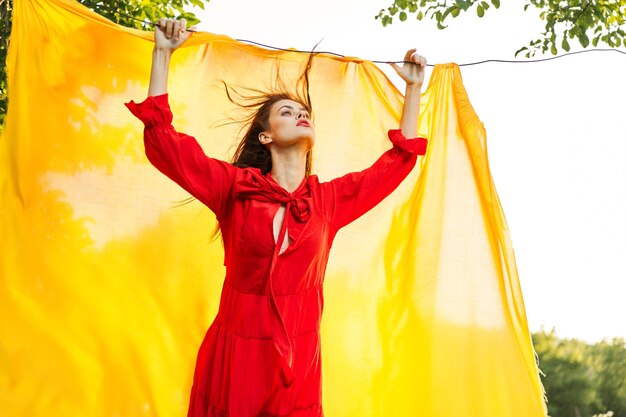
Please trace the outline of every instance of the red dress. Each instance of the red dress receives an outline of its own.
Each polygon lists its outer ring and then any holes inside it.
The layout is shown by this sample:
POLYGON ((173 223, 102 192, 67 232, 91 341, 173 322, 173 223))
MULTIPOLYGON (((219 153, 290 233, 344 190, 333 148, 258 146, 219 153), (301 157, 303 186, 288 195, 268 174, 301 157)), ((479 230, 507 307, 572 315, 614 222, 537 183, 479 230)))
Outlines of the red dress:
POLYGON ((322 405, 320 325, 323 307, 323 281, 330 249, 337 231, 368 211, 393 191, 412 170, 419 155, 426 154, 427 140, 423 138, 407 140, 399 130, 389 130, 389 137, 393 145, 370 168, 322 183, 316 175, 310 175, 290 194, 268 174, 264 175, 256 168, 240 168, 207 156, 193 137, 176 131, 172 125, 173 116, 168 103, 168 94, 148 97, 143 103, 124 103, 134 115, 145 123, 144 142, 147 157, 154 166, 215 212, 223 236, 226 272, 218 312, 198 351, 187 417, 251 417, 266 416, 323 417, 322 405), (281 204, 285 204, 285 215, 278 238, 274 239, 273 220, 281 204), (279 254, 286 233, 290 238, 289 246, 279 254))

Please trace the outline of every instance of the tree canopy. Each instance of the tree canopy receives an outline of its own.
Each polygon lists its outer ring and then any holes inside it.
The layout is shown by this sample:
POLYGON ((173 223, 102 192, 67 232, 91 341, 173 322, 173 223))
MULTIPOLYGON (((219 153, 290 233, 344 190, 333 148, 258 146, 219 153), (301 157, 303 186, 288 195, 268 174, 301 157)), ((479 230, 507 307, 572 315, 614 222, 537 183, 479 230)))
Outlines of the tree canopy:
MULTIPOLYGON (((524 12, 530 7, 538 9, 540 18, 545 22, 545 29, 538 37, 516 51, 515 56, 523 52, 526 57, 532 57, 538 52, 545 53, 549 51, 555 56, 560 48, 566 52, 570 50, 570 41, 576 40, 586 49, 591 43, 595 48, 599 43, 614 47, 626 46, 626 33, 623 29, 626 17, 626 0, 528 0, 523 7, 524 12)), ((383 26, 393 24, 395 16, 402 22, 408 21, 410 15, 414 15, 417 20, 428 18, 435 20, 439 29, 447 29, 446 19, 455 18, 472 9, 481 18, 492 8, 497 10, 500 6, 500 0, 458 0, 441 2, 437 0, 394 0, 390 6, 381 10, 375 18, 380 20, 383 26)))
POLYGON ((559 338, 553 330, 533 333, 533 343, 538 356, 539 366, 543 373, 542 379, 548 401, 548 412, 551 417, 565 417, 574 416, 589 417, 601 415, 617 417, 626 417, 626 341, 620 337, 591 344, 575 339, 559 338))

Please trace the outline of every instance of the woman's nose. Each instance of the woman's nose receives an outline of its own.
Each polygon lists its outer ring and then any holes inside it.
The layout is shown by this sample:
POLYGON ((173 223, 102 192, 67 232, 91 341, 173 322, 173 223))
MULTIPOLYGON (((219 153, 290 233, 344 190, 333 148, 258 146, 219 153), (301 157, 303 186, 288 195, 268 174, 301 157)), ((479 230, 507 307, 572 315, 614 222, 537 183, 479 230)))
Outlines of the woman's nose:
POLYGON ((297 115, 297 119, 304 118, 302 117, 307 117, 307 113, 304 111, 300 111, 297 115))

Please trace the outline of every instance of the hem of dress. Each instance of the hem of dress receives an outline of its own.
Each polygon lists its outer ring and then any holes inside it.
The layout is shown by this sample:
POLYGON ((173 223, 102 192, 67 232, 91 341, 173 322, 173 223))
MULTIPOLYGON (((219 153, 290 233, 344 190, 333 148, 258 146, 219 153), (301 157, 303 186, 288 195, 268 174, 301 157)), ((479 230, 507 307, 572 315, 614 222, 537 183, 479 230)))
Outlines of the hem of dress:
POLYGON ((290 413, 286 414, 277 414, 269 412, 263 412, 257 417, 323 417, 323 409, 321 404, 315 404, 308 407, 302 408, 294 408, 290 413))
MULTIPOLYGON (((278 414, 267 411, 263 411, 255 417, 324 417, 322 404, 315 404, 308 407, 302 408, 297 407, 287 414, 278 414)), ((226 411, 220 408, 207 404, 206 407, 206 411, 202 416, 209 417, 231 417, 231 415, 226 411)), ((190 416, 195 417, 198 415, 196 414, 190 414, 190 416)))

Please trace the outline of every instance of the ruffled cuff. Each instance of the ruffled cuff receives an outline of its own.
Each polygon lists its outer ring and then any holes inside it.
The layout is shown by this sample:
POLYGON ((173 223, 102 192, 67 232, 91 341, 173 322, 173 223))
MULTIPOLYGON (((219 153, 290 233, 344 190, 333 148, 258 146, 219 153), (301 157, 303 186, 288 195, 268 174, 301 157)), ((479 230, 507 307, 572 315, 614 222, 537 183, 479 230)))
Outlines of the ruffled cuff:
POLYGON ((132 99, 129 103, 124 103, 131 113, 142 121, 146 127, 162 124, 168 125, 172 123, 173 117, 168 101, 168 93, 154 96, 148 96, 142 103, 135 103, 132 99))
POLYGON ((406 151, 411 153, 415 153, 419 155, 425 155, 427 147, 428 142, 427 138, 419 137, 412 139, 408 139, 402 134, 401 129, 392 129, 388 131, 388 136, 392 143, 396 146, 406 151))

